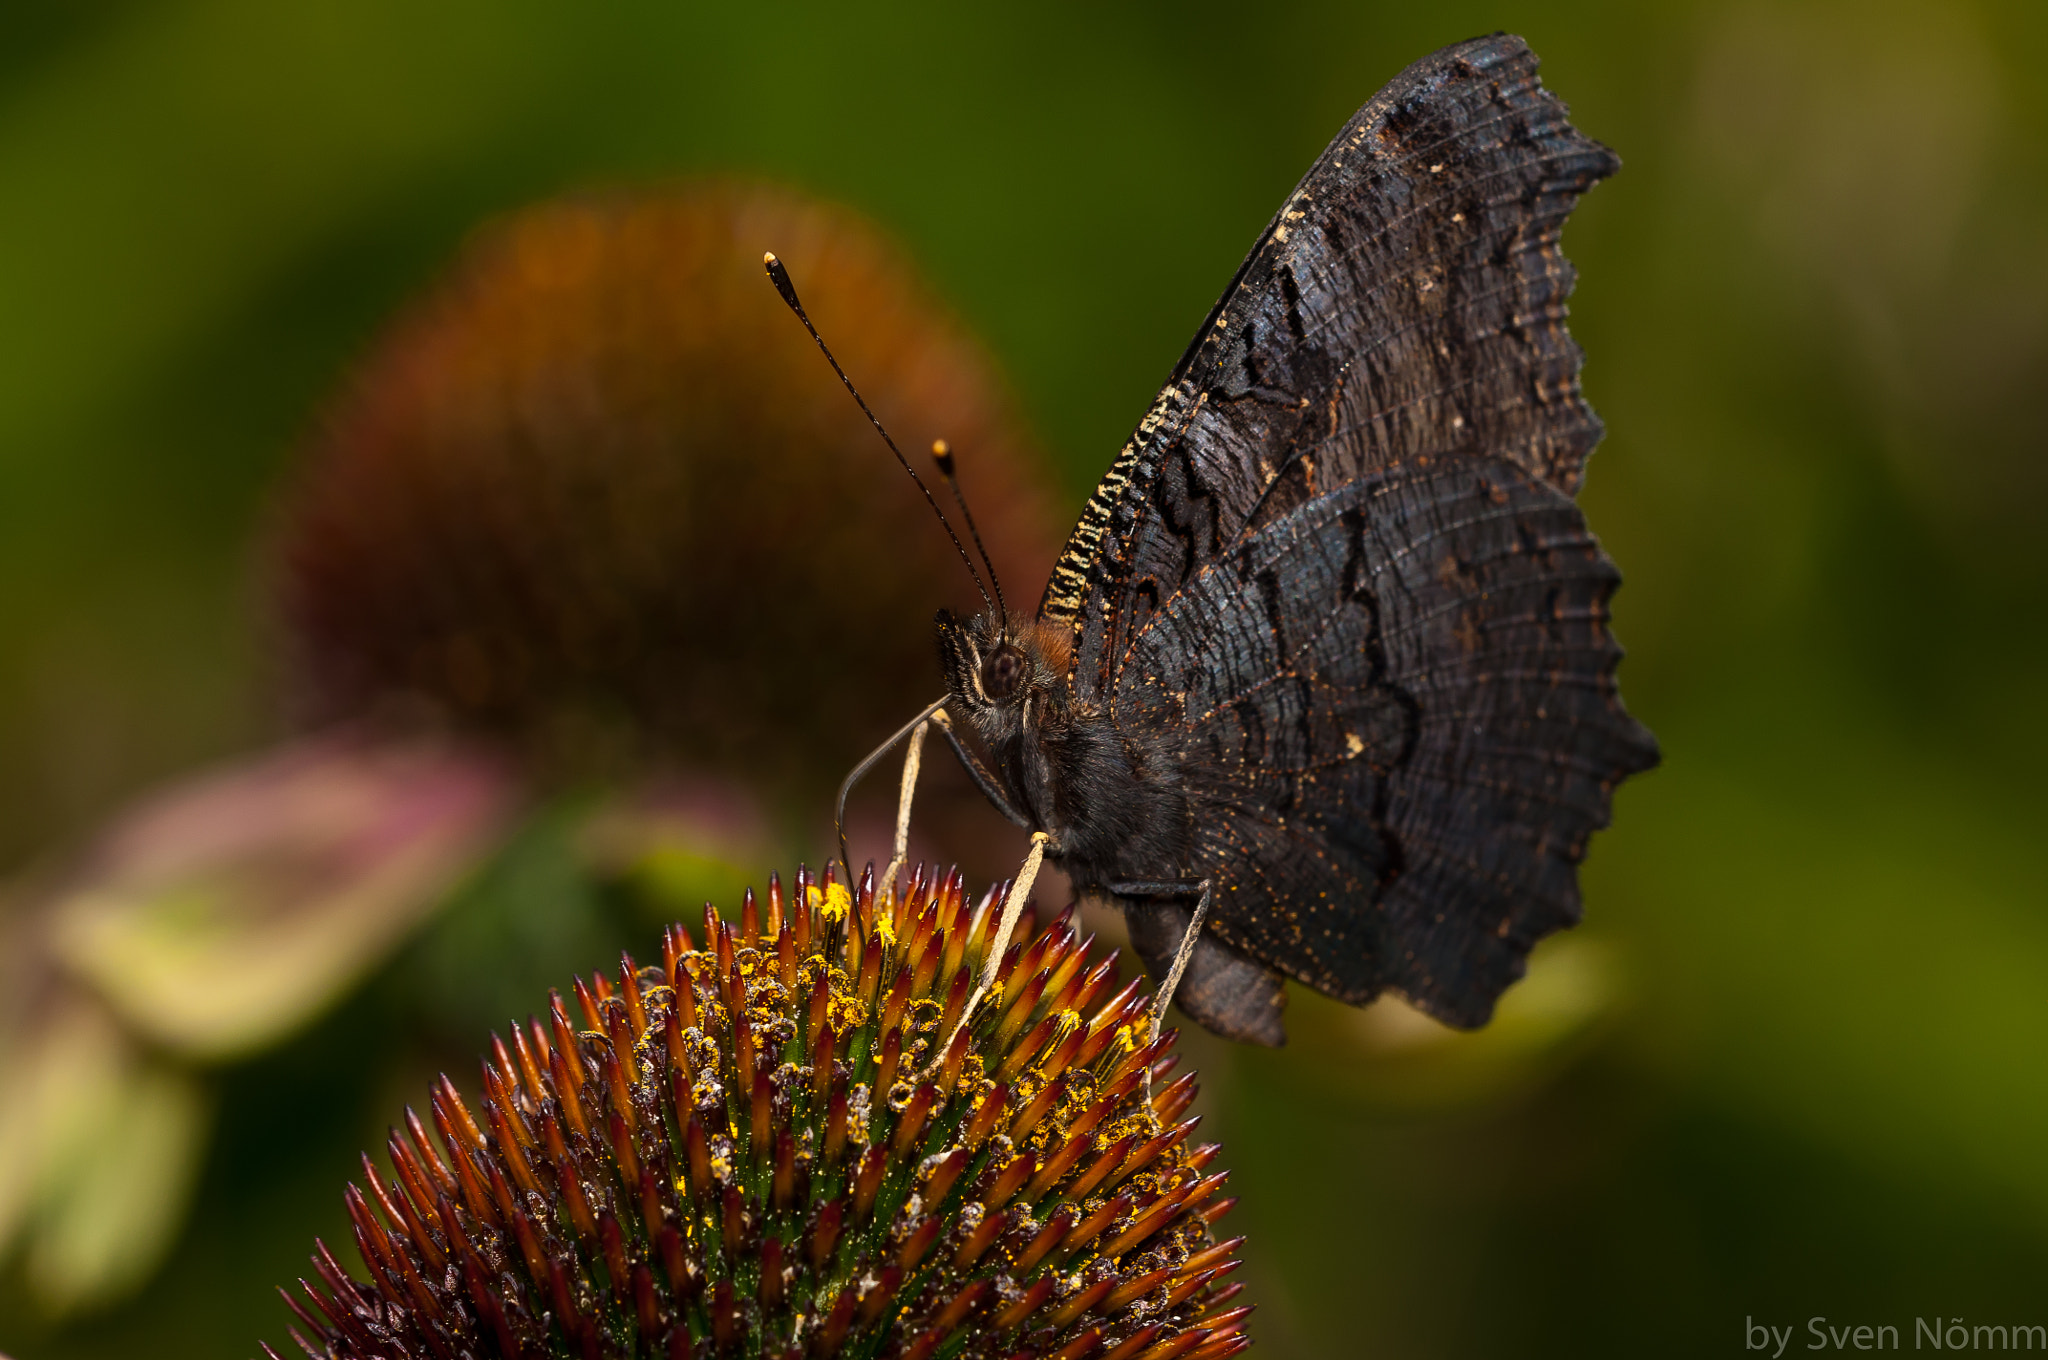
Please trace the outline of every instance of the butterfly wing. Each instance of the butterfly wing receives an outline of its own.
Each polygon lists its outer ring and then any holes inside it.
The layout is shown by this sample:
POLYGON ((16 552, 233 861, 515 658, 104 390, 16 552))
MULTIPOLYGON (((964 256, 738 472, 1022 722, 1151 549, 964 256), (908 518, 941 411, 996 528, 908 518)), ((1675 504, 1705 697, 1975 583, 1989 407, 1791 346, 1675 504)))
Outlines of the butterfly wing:
POLYGON ((1323 991, 1359 1003, 1391 985, 1450 1023, 1482 1024, 1538 938, 1579 918, 1576 870, 1593 831, 1606 824, 1613 785, 1655 760, 1654 743, 1620 708, 1611 678, 1620 653, 1607 629, 1607 599, 1619 579, 1571 501, 1502 459, 1405 459, 1306 501, 1198 572, 1140 631, 1122 671, 1118 708, 1177 730, 1194 831, 1194 873, 1218 883, 1213 930, 1227 944, 1323 991))
POLYGON ((1618 166, 1613 154, 1572 129, 1520 39, 1499 35, 1451 47, 1410 67, 1353 117, 1275 217, 1086 509, 1050 582, 1040 616, 1074 630, 1074 689, 1124 723, 1176 734, 1192 809, 1196 865, 1222 886, 1212 928, 1228 944, 1318 988, 1357 1002, 1393 985, 1446 1021, 1480 1024, 1539 936, 1578 919, 1576 868, 1620 778, 1655 763, 1655 743, 1618 702, 1606 602, 1618 579, 1570 499, 1602 427, 1578 393, 1579 352, 1563 325, 1574 274, 1556 239, 1579 194, 1618 166))

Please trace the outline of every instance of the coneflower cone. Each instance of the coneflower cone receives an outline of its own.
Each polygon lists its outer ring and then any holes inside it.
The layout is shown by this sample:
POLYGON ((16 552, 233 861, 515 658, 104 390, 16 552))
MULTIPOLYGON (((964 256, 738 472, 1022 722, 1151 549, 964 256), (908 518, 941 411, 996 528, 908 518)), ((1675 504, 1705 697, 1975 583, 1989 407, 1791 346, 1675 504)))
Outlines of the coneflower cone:
POLYGON ((914 458, 939 437, 951 441, 993 561, 1007 580, 1039 581, 1059 544, 1043 460, 1019 426, 993 363, 874 224, 846 209, 757 184, 711 181, 561 199, 528 207, 479 232, 448 273, 377 340, 318 424, 276 505, 267 562, 289 703, 313 726, 388 712, 431 712, 460 731, 506 739, 546 771, 576 779, 640 761, 737 772, 802 802, 827 790, 860 751, 850 735, 893 726, 903 693, 935 682, 929 621, 936 605, 978 603, 948 539, 762 272, 765 249, 786 259, 811 313, 871 404, 914 458), (791 660, 792 651, 862 655, 858 676, 828 688, 791 660))
POLYGON ((1119 990, 1116 956, 1095 961, 1066 913, 1041 931, 1027 910, 991 992, 957 1033, 1001 910, 1002 885, 969 910, 959 874, 914 874, 904 893, 874 891, 872 867, 856 891, 799 870, 790 896, 771 877, 764 905, 749 890, 735 928, 706 908, 701 947, 680 924, 665 934, 662 963, 575 983, 575 1016, 556 992, 547 1016, 494 1040, 474 1109, 444 1076, 435 1086, 429 1121, 412 1114, 389 1138, 389 1173, 364 1158, 365 1183, 345 1195, 369 1280, 352 1279, 323 1243, 292 1307, 309 1334, 293 1336, 312 1357, 1028 1357, 1215 1360, 1250 1344, 1228 1275, 1240 1239, 1218 1242, 1211 1226, 1229 1209, 1213 1146, 1192 1143, 1193 1074, 1168 1083, 1174 1032, 1150 1039, 1149 999, 1136 979, 1119 990))

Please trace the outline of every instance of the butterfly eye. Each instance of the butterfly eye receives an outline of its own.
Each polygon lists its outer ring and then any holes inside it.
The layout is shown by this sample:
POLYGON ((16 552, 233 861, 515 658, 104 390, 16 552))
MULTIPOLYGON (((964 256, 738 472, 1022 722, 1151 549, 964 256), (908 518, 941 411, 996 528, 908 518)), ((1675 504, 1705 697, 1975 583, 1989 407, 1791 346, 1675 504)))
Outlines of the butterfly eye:
POLYGON ((1025 658, 1017 648, 1004 644, 983 663, 981 675, 981 686, 989 699, 1002 700, 1012 696, 1021 684, 1025 674, 1025 658))

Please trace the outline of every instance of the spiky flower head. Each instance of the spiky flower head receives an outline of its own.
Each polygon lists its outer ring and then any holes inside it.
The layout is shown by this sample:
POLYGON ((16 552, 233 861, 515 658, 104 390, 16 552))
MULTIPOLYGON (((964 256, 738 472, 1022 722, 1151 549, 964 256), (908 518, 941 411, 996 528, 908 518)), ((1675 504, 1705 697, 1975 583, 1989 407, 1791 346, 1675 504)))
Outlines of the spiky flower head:
POLYGON ((1174 1032, 1154 1034, 1140 981, 1118 988, 1116 955, 1096 960, 1067 912, 1040 931, 1028 910, 984 1000, 968 1007, 1000 914, 1002 885, 969 910, 959 873, 913 875, 906 891, 876 893, 872 867, 855 890, 799 869, 791 895, 772 877, 763 904, 749 890, 734 928, 706 908, 701 945, 679 924, 664 935, 662 963, 575 983, 576 1021, 558 992, 546 1016, 493 1041, 475 1109, 444 1076, 431 1095, 431 1125, 414 1114, 389 1138, 390 1174, 364 1157, 364 1184, 345 1196, 369 1280, 353 1280, 322 1243, 301 1299, 285 1296, 310 1334, 294 1336, 318 1360, 466 1356, 1029 1357, 1217 1360, 1249 1345, 1228 1273, 1241 1238, 1218 1242, 1211 1226, 1229 1209, 1213 1146, 1192 1144, 1193 1073, 1169 1084, 1174 1032))
POLYGON ((956 448, 995 563, 1012 580, 1041 579, 1057 545, 1043 463, 1017 423, 992 363, 880 232, 854 212, 758 184, 712 181, 569 198, 529 207, 481 231, 445 277, 382 336, 326 413, 278 504, 270 554, 289 699, 315 725, 398 709, 510 739, 528 755, 580 775, 630 759, 738 769, 802 798, 825 789, 859 753, 849 735, 893 723, 901 694, 936 682, 928 622, 935 606, 974 598, 944 534, 761 273, 764 249, 784 257, 843 361, 906 449, 944 438, 956 448), (794 652, 860 653, 859 676, 822 692, 794 652))

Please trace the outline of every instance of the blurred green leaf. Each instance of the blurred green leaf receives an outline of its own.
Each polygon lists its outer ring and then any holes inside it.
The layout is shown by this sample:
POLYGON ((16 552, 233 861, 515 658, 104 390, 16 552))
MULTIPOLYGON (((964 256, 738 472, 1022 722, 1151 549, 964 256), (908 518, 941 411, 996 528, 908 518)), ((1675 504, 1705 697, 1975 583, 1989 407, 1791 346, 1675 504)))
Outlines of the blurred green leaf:
POLYGON ((1626 974, 1616 948, 1591 936, 1569 935, 1546 941, 1532 954, 1527 977, 1504 994, 1490 1023, 1477 1031, 1454 1031, 1389 995, 1360 1010, 1298 988, 1291 993, 1288 1017, 1290 1044, 1275 1064, 1287 1066, 1295 1080, 1320 1085, 1369 1107, 1393 1111, 1450 1111, 1519 1098, 1549 1080, 1597 1041, 1603 1025, 1624 1007, 1626 974))
POLYGON ((97 1005, 79 996, 8 1038, 0 1058, 0 1089, 8 1092, 0 1113, 0 1255, 13 1248, 26 1258, 27 1275, 42 1308, 59 1315, 126 1295, 149 1276, 171 1244, 193 1187, 210 1115, 210 1096, 192 1074, 144 1053, 97 1005))

